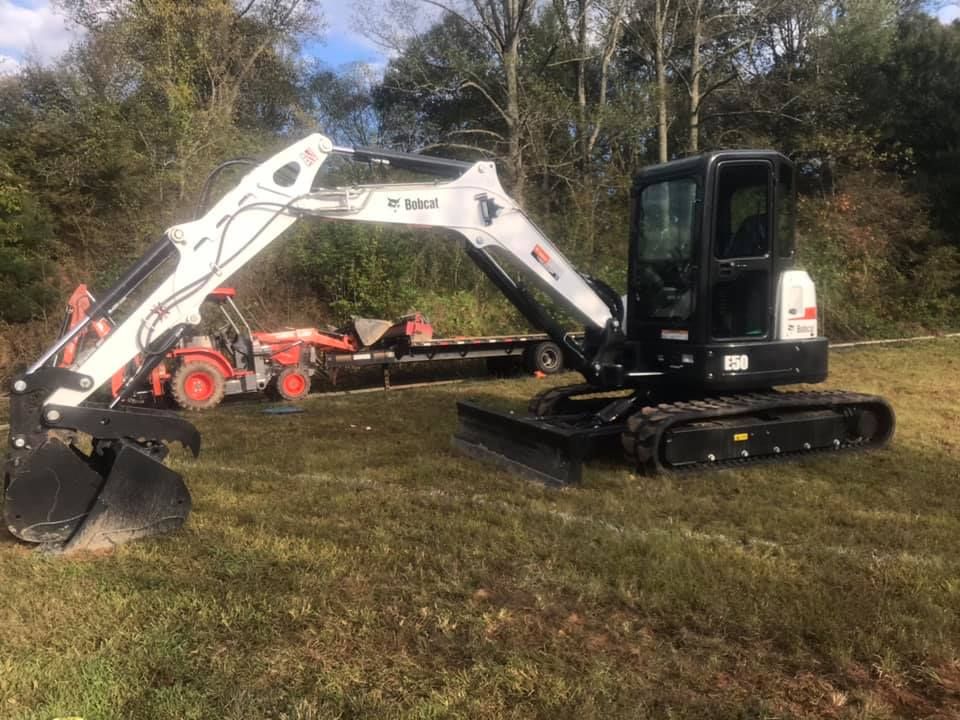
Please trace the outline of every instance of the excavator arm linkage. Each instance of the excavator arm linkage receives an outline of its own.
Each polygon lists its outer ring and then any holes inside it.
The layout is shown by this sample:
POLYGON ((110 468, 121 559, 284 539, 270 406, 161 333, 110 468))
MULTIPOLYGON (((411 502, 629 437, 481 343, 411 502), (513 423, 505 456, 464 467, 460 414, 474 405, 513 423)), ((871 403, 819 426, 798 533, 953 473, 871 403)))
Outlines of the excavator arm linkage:
POLYGON ((470 163, 374 149, 336 147, 326 136, 315 134, 295 143, 254 168, 199 219, 171 227, 78 322, 66 322, 61 337, 12 384, 9 452, 6 463, 4 515, 7 527, 18 538, 68 551, 108 547, 131 539, 164 533, 181 527, 190 512, 190 496, 180 476, 163 464, 169 442, 178 442, 198 455, 201 441, 195 427, 178 415, 119 404, 190 326, 199 324, 202 300, 302 217, 435 228, 451 231, 463 239, 469 255, 533 324, 562 345, 588 379, 595 368, 588 353, 510 273, 517 270, 600 338, 620 335, 619 310, 594 282, 582 276, 501 188, 493 162, 470 163), (330 155, 437 175, 445 180, 327 188, 317 186, 318 171, 330 155), (95 403, 93 394, 137 355, 144 360, 110 404, 95 403), (90 351, 77 352, 79 336, 108 318, 112 327, 90 351))

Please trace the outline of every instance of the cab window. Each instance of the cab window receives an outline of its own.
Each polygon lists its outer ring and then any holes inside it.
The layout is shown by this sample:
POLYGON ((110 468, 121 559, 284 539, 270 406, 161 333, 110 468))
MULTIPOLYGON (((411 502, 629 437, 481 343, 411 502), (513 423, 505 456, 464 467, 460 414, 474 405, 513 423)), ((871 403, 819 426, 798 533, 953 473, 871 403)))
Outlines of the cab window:
POLYGON ((634 285, 636 291, 638 317, 681 322, 688 319, 693 313, 696 270, 694 261, 697 232, 697 218, 699 183, 696 178, 689 177, 663 181, 646 186, 640 192, 636 217, 636 275, 634 285))
POLYGON ((766 336, 769 330, 771 261, 770 182, 772 166, 766 161, 721 163, 717 175, 714 238, 714 282, 712 296, 712 337, 723 340, 738 338, 758 339, 766 336))
POLYGON ((717 258, 723 259, 766 256, 770 250, 768 179, 768 167, 765 163, 724 165, 720 168, 715 253, 717 258))
POLYGON ((697 184, 694 178, 684 178, 647 185, 641 192, 640 198, 639 259, 647 261, 673 261, 693 258, 693 229, 697 184))
POLYGON ((776 192, 777 243, 778 253, 781 257, 792 257, 795 250, 795 213, 796 203, 794 187, 793 167, 782 163, 778 172, 778 180, 776 192))

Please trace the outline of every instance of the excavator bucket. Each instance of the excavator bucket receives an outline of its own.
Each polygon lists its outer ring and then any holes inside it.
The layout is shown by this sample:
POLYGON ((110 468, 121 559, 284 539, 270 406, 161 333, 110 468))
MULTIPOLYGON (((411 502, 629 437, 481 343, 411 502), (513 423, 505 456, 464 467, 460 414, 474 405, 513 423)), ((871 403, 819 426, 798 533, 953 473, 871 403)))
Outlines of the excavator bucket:
POLYGON ((382 338, 394 323, 386 320, 360 317, 354 317, 352 320, 353 329, 362 347, 370 347, 382 338))
POLYGON ((176 415, 129 407, 122 410, 93 406, 72 407, 43 404, 54 378, 62 385, 65 378, 75 380, 77 376, 62 369, 47 367, 15 381, 11 395, 10 451, 5 468, 4 520, 11 533, 19 539, 64 552, 107 549, 128 541, 169 532, 183 526, 191 508, 191 497, 180 475, 163 465, 167 442, 178 441, 197 454, 201 446, 198 430, 176 415))
POLYGON ((601 426, 578 426, 583 415, 552 416, 548 419, 521 415, 489 409, 472 402, 457 402, 458 427, 452 441, 455 448, 473 458, 492 463, 514 474, 552 485, 576 484, 581 481, 583 463, 593 457, 619 447, 622 425, 614 423, 601 426))

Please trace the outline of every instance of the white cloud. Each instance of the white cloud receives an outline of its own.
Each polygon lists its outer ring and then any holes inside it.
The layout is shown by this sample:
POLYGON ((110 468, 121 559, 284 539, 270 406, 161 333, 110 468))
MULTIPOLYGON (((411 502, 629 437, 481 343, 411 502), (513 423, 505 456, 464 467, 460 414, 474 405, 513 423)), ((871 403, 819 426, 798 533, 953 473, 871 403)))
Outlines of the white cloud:
POLYGON ((948 24, 960 18, 960 4, 952 4, 943 7, 938 11, 937 16, 942 23, 948 24))
POLYGON ((72 25, 65 16, 52 7, 46 0, 34 0, 28 5, 15 4, 12 0, 0 0, 0 54, 14 59, 29 55, 42 62, 52 60, 65 52, 81 33, 80 29, 72 25))
POLYGON ((323 7, 323 15, 328 27, 327 28, 329 32, 338 32, 349 31, 354 10, 351 3, 331 2, 328 0, 323 7))
POLYGON ((0 53, 0 77, 16 74, 20 69, 22 63, 16 58, 0 53))

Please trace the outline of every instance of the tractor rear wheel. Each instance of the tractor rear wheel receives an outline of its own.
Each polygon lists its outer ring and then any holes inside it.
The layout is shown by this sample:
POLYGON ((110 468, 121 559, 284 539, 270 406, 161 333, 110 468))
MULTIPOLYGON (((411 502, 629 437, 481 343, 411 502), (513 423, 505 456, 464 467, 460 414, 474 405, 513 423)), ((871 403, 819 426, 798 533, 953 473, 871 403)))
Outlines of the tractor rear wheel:
POLYGON ((278 376, 276 382, 276 392, 282 398, 289 401, 295 401, 303 399, 310 391, 311 385, 310 378, 305 371, 297 367, 286 367, 278 376))
POLYGON ((180 408, 194 411, 204 411, 217 407, 223 399, 225 391, 225 379, 215 365, 204 361, 190 361, 180 365, 175 372, 171 380, 171 388, 174 400, 180 408))

